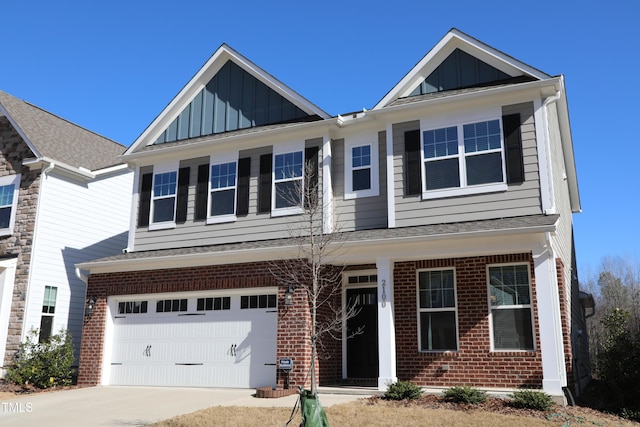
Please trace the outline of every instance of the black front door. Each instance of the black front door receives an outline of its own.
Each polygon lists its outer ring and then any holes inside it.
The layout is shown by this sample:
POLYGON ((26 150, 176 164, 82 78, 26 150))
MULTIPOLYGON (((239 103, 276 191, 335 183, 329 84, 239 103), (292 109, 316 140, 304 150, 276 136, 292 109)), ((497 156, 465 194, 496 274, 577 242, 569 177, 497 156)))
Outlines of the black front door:
POLYGON ((357 315, 347 320, 347 378, 378 378, 378 339, 377 316, 377 288, 362 288, 360 289, 347 289, 347 300, 350 305, 354 304, 359 311, 357 315))

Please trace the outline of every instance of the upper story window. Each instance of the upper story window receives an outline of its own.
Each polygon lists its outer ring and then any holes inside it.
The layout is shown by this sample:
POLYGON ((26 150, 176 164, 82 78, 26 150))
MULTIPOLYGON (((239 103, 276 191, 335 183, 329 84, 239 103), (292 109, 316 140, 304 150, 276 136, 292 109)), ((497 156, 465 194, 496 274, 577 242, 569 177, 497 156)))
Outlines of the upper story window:
POLYGON ((534 350, 533 323, 533 317, 531 299, 530 278, 529 267, 525 264, 517 264, 515 265, 506 265, 488 266, 488 273, 489 302, 491 317, 491 325, 493 333, 493 349, 498 350, 534 350))
POLYGON ((0 236, 4 235, 8 235, 12 233, 15 220, 19 189, 20 176, 19 174, 0 178, 0 236))
POLYGON ((232 221, 236 220, 236 202, 237 180, 237 152, 232 157, 224 158, 217 156, 211 159, 210 176, 210 190, 208 223, 214 223, 232 221))
POLYGON ((506 183, 504 171, 504 154, 500 119, 488 120, 422 130, 423 171, 423 197, 428 198, 460 194, 470 194, 480 192, 506 190, 506 183))
POLYGON ((162 173, 154 174, 153 191, 153 202, 152 209, 153 213, 152 217, 155 224, 160 223, 173 223, 175 219, 176 196, 177 184, 177 171, 171 171, 162 173))
POLYGON ((455 274, 453 269, 446 270, 430 270, 418 272, 418 305, 419 327, 419 350, 424 351, 457 351, 456 299, 455 290, 455 274))
POLYGON ((304 176, 304 155, 303 144, 297 144, 294 146, 283 147, 278 151, 274 151, 273 172, 274 172, 273 189, 273 208, 272 215, 282 215, 293 214, 302 212, 304 176))
POLYGON ((378 161, 378 144, 375 136, 363 139, 354 139, 345 141, 345 199, 350 199, 360 197, 367 197, 379 195, 378 161))

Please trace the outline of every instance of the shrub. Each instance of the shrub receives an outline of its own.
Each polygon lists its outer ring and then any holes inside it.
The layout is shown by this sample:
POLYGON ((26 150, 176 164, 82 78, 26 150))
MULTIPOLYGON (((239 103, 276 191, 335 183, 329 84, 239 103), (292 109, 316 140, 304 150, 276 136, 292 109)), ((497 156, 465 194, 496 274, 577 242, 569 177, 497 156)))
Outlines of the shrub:
POLYGON ((476 404, 485 402, 487 399, 487 393, 478 389, 466 386, 455 386, 448 389, 446 389, 443 393, 445 401, 457 403, 476 404))
POLYGON ((520 390, 515 392, 511 396, 511 405, 517 408, 523 408, 544 411, 550 410, 554 404, 554 402, 549 394, 538 390, 520 390))
POLYGON ((38 333, 37 329, 31 329, 27 335, 25 342, 21 343, 14 361, 7 369, 6 380, 17 385, 32 385, 38 388, 44 388, 69 385, 72 383, 74 352, 71 335, 65 329, 54 335, 42 343, 38 343, 38 333))
POLYGON ((389 384, 386 392, 383 396, 383 398, 390 400, 418 399, 422 394, 422 389, 418 386, 408 381, 401 381, 401 380, 394 383, 389 384))

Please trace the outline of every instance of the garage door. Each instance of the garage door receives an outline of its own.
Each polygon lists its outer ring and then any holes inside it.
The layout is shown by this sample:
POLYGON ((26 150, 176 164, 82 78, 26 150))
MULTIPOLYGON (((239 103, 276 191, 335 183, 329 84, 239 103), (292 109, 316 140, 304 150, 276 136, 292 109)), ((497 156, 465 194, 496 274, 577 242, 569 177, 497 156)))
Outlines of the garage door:
POLYGON ((263 293, 250 293, 230 295, 216 294, 187 297, 176 295, 142 299, 121 298, 110 301, 113 318, 113 334, 110 375, 110 385, 186 386, 195 387, 250 387, 276 386, 276 368, 277 302, 276 293, 263 293))

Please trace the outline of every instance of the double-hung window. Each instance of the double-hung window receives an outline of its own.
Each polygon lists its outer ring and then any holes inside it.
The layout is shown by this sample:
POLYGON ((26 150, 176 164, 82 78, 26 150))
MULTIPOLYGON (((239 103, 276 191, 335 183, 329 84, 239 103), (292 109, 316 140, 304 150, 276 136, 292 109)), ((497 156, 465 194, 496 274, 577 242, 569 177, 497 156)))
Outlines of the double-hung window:
POLYGON ((178 172, 178 164, 157 165, 154 170, 153 183, 151 216, 152 222, 150 229, 170 228, 175 226, 176 203, 178 172))
POLYGON ((455 273, 453 269, 444 270, 427 270, 418 272, 418 314, 419 336, 419 351, 456 351, 458 339, 457 334, 455 279, 455 273))
POLYGON ((490 309, 493 341, 493 349, 498 350, 534 350, 534 344, 529 265, 524 264, 506 265, 488 266, 489 305, 490 309))
POLYGON ((433 198, 496 191, 503 191, 507 189, 504 164, 505 160, 501 121, 497 113, 488 119, 481 119, 443 126, 434 126, 426 122, 421 123, 423 170, 423 198, 433 198))
POLYGON ((345 144, 345 199, 349 199, 361 197, 379 196, 378 162, 378 145, 376 135, 362 139, 346 139, 345 144))
POLYGON ((40 326, 39 335, 39 341, 40 343, 48 341, 52 333, 53 323, 54 318, 57 294, 57 287, 51 286, 45 286, 44 293, 40 326))
POLYGON ((302 212, 304 182, 304 148, 303 144, 296 144, 296 146, 289 146, 280 148, 278 152, 274 150, 274 176, 273 183, 274 187, 273 196, 273 208, 272 215, 284 215, 300 213, 302 212))
POLYGON ((12 233, 15 220, 16 210, 18 198, 20 179, 20 174, 0 178, 0 236, 4 235, 8 235, 12 233))
POLYGON ((236 220, 236 201, 237 179, 237 153, 232 156, 224 158, 219 156, 212 157, 210 164, 210 190, 208 223, 216 223, 236 220))

